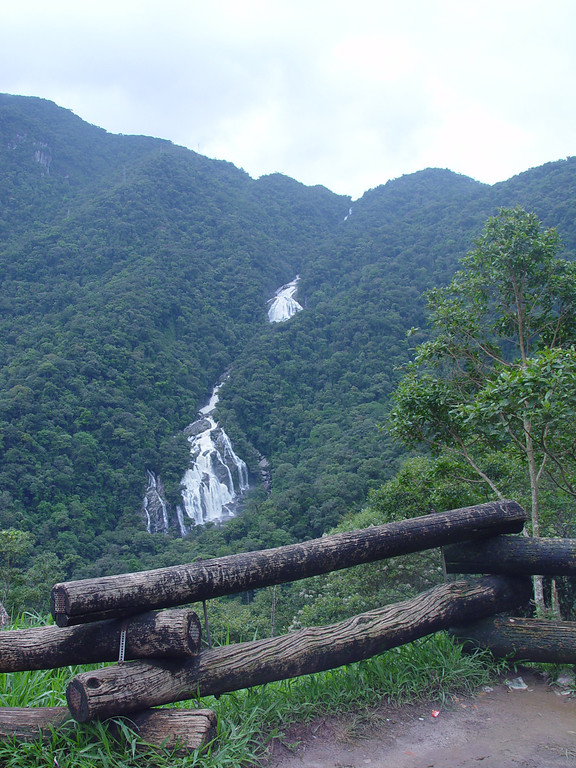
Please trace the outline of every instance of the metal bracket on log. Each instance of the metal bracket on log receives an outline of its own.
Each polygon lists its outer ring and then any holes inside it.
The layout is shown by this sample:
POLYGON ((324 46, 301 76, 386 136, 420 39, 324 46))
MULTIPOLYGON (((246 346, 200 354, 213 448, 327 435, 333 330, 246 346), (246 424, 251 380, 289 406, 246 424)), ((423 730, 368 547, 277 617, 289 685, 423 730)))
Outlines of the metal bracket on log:
POLYGON ((520 533, 527 517, 521 506, 513 501, 497 501, 470 507, 408 519, 360 530, 329 535, 318 539, 268 550, 232 555, 222 558, 148 571, 61 583, 54 586, 51 597, 52 612, 57 626, 66 626, 139 613, 143 607, 160 608, 190 603, 224 595, 296 580, 353 566, 480 537, 492 536, 503 533, 520 533))
MULTIPOLYGON (((47 626, 18 630, 5 630, 0 633, 0 672, 12 672, 25 670, 46 669, 72 665, 114 661, 118 660, 124 622, 119 619, 63 628, 47 626)), ((199 652, 201 644, 201 624, 197 615, 192 609, 173 609, 164 611, 143 613, 130 618, 130 630, 125 639, 124 657, 129 659, 175 657, 189 657, 199 652)))

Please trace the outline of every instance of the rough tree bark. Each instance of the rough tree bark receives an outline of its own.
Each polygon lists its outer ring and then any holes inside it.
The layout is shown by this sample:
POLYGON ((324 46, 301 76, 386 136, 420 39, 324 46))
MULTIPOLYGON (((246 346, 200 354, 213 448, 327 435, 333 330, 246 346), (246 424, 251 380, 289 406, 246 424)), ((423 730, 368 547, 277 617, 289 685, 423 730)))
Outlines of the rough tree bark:
POLYGON ((70 665, 114 661, 119 659, 120 640, 122 629, 126 630, 124 655, 126 659, 191 656, 200 650, 201 638, 201 626, 197 615, 191 609, 173 609, 164 611, 140 614, 125 620, 112 620, 65 628, 50 626, 0 632, 0 672, 12 672, 24 670, 47 669, 70 665))
POLYGON ((68 708, 61 706, 32 708, 24 707, 0 707, 0 740, 13 738, 19 741, 37 741, 40 735, 44 741, 49 739, 53 730, 58 730, 67 725, 72 727, 75 725, 68 708))
POLYGON ((483 541, 472 541, 445 547, 443 551, 448 573, 483 573, 521 575, 549 575, 556 576, 576 574, 576 539, 533 538, 520 536, 499 536, 483 541))
POLYGON ((216 737, 217 716, 215 712, 209 709, 200 709, 192 710, 171 708, 156 710, 150 709, 131 714, 127 723, 139 735, 142 740, 155 746, 162 746, 170 750, 176 748, 177 753, 183 753, 196 750, 206 745, 216 737))
POLYGON ((180 605, 247 590, 300 579, 364 563, 444 545, 472 538, 521 531, 526 518, 524 510, 515 501, 500 501, 404 520, 362 530, 336 534, 298 544, 143 572, 61 583, 54 586, 51 598, 54 618, 59 627, 126 615, 148 609, 180 605))
POLYGON ((516 661, 527 661, 545 663, 576 664, 576 622, 567 622, 538 619, 503 617, 491 617, 451 628, 449 632, 467 647, 476 648, 488 648, 496 656, 511 658, 516 661))
MULTIPOLYGON (((212 710, 206 709, 189 710, 181 708, 173 709, 149 710, 133 713, 126 721, 128 726, 137 733, 145 743, 158 747, 162 746, 170 750, 176 747, 178 752, 184 753, 200 749, 216 736, 216 715, 212 710)), ((43 707, 41 708, 0 708, 0 740, 11 738, 21 741, 37 741, 40 736, 45 743, 50 740, 53 731, 68 727, 75 727, 76 723, 71 719, 68 707, 43 707)), ((116 722, 111 722, 108 727, 116 734, 118 730, 116 722)))
POLYGON ((410 600, 365 613, 334 625, 308 628, 284 636, 206 650, 187 662, 134 662, 81 674, 72 680, 67 689, 67 700, 72 716, 80 722, 113 716, 148 707, 211 694, 215 695, 273 681, 321 671, 364 659, 454 624, 472 620, 517 607, 528 602, 532 593, 530 580, 501 577, 487 577, 473 582, 455 582, 439 586, 410 600))

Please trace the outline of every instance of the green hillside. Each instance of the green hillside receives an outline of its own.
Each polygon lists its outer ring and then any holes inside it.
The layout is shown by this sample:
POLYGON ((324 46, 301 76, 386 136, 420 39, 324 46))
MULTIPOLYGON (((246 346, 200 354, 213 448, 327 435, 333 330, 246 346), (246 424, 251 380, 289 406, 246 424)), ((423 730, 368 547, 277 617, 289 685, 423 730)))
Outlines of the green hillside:
POLYGON ((0 528, 16 527, 29 533, 37 559, 52 552, 54 569, 68 577, 162 564, 169 560, 284 543, 322 533, 364 502, 367 492, 395 474, 399 450, 380 429, 399 371, 409 354, 406 331, 426 325, 422 290, 448 281, 486 219, 499 207, 520 204, 534 209, 547 225, 557 225, 569 255, 576 253, 576 159, 550 164, 491 187, 445 170, 429 169, 389 182, 353 202, 322 187, 309 188, 278 173, 255 180, 229 163, 211 160, 156 138, 111 135, 45 100, 1 95, 0 108, 0 528), (188 462, 188 445, 182 432, 224 372, 232 372, 221 392, 218 416, 257 480, 260 458, 268 460, 271 487, 255 486, 244 513, 220 529, 195 530, 184 542, 147 534, 141 510, 148 468, 162 476, 171 505, 179 500, 179 481, 188 462), (301 275, 298 299, 305 309, 285 324, 267 323, 266 301, 297 274, 301 275))

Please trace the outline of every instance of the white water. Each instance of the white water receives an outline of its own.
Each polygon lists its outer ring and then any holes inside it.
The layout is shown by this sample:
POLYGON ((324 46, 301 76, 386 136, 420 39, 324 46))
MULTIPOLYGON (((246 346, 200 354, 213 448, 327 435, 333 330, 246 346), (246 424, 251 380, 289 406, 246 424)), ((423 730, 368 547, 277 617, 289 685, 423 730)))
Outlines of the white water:
POLYGON ((298 312, 303 310, 303 308, 294 297, 297 292, 298 283, 300 279, 299 274, 294 280, 286 284, 277 290, 274 297, 268 301, 269 306, 268 313, 268 320, 271 322, 283 322, 289 319, 298 312))
MULTIPOLYGON (((184 430, 190 445, 190 464, 181 480, 182 505, 176 507, 177 524, 181 535, 186 536, 192 520, 196 526, 211 522, 221 522, 235 515, 242 496, 249 488, 247 465, 235 453, 228 435, 215 421, 212 415, 218 402, 218 394, 223 382, 215 387, 207 404, 198 413, 199 418, 184 430)), ((169 514, 160 478, 148 470, 148 485, 143 503, 148 533, 169 532, 169 514)), ((279 288, 269 301, 268 318, 270 322, 284 322, 304 309, 295 298, 300 278, 298 274, 295 279, 279 288)))
POLYGON ((190 445, 191 462, 181 481, 183 508, 177 508, 178 521, 181 531, 184 536, 186 525, 186 517, 198 525, 208 522, 219 522, 235 515, 239 499, 249 489, 247 465, 234 451, 230 439, 223 429, 217 425, 212 415, 218 401, 219 384, 214 390, 208 404, 198 412, 201 418, 186 428, 190 445))
POLYGON ((160 479, 152 472, 147 469, 148 485, 147 489, 143 502, 143 508, 146 519, 146 525, 148 533, 168 532, 168 515, 167 506, 163 496, 164 490, 160 479))
MULTIPOLYGON (((248 471, 245 462, 238 457, 227 434, 215 421, 212 415, 218 401, 219 384, 214 389, 207 405, 198 412, 199 418, 184 430, 190 445, 190 464, 181 480, 182 505, 176 505, 177 524, 181 536, 186 536, 190 529, 191 522, 199 526, 207 522, 220 522, 234 516, 243 495, 249 488, 248 471)), ((151 533, 167 533, 170 525, 170 511, 164 497, 164 490, 161 479, 147 469, 148 483, 143 505, 147 531, 151 533)))

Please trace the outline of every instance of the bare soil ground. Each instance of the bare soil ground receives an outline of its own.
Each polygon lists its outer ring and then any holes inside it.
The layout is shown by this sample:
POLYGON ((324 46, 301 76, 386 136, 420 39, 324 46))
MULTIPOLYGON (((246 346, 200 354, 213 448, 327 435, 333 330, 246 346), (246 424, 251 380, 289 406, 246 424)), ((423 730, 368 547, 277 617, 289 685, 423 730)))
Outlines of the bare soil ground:
MULTIPOLYGON (((560 686, 548 684, 543 676, 527 670, 518 673, 526 685, 526 689, 513 689, 504 680, 470 698, 457 698, 445 707, 431 701, 397 708, 387 706, 343 719, 325 718, 289 729, 282 741, 273 742, 266 768, 472 768, 576 768, 576 699, 560 686)), ((505 678, 511 682, 514 674, 505 678)))

